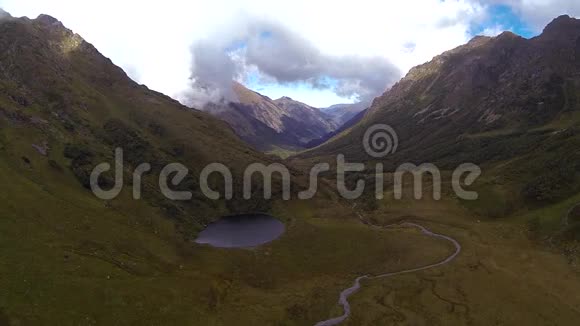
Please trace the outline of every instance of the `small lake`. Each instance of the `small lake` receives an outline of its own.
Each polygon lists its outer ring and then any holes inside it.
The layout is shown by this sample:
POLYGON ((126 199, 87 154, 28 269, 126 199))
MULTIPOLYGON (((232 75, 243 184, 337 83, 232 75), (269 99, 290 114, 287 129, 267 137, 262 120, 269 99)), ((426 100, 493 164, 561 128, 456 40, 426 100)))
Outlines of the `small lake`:
POLYGON ((283 223, 274 217, 262 214, 253 214, 251 215, 243 215, 223 217, 207 226, 207 228, 200 232, 195 242, 199 244, 206 244, 220 248, 247 248, 259 246, 270 242, 280 237, 285 232, 285 227, 283 223))

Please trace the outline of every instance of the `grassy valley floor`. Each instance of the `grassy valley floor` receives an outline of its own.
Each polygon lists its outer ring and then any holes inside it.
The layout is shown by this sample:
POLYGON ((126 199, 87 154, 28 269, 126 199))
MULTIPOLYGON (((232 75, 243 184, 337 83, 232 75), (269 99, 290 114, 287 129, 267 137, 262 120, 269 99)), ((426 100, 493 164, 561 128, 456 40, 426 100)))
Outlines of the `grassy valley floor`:
POLYGON ((437 261, 448 254, 448 245, 423 236, 417 232, 376 232, 361 224, 340 207, 313 210, 302 203, 286 203, 275 208, 273 213, 287 223, 287 232, 282 238, 266 246, 251 250, 226 250, 197 245, 182 239, 169 220, 147 205, 133 202, 130 210, 118 211, 115 203, 107 205, 97 200, 87 191, 71 191, 66 178, 45 184, 35 177, 35 172, 26 163, 7 159, 7 153, 0 152, 0 183, 4 186, 0 196, 0 228, 0 307, 4 321, 12 325, 58 324, 62 325, 133 324, 252 325, 308 325, 324 317, 336 304, 336 294, 360 273, 378 273, 390 268, 409 268, 427 261, 437 261))
MULTIPOLYGON (((122 210, 97 200, 87 191, 73 191, 68 178, 45 183, 35 177, 35 171, 46 168, 37 165, 33 171, 26 163, 7 158, 8 153, 0 151, 0 201, 5 204, 0 207, 0 321, 12 325, 58 324, 63 325, 137 324, 142 325, 177 324, 204 325, 309 325, 342 314, 342 307, 337 305, 339 293, 361 275, 408 269, 440 261, 454 250, 449 243, 430 238, 413 229, 376 230, 360 223, 354 211, 343 203, 315 202, 277 202, 271 213, 286 223, 287 233, 271 244, 252 250, 226 250, 197 245, 182 238, 172 222, 155 209, 139 202, 126 201, 122 210)), ((419 223, 438 233, 446 234, 460 241, 464 249, 456 260, 445 266, 413 274, 363 282, 362 290, 350 298, 353 312, 346 325, 463 325, 573 324, 580 316, 580 278, 570 262, 557 251, 550 251, 528 240, 527 216, 507 221, 477 218, 453 201, 396 201, 385 199, 374 211, 363 214, 377 223, 389 224, 403 219, 419 223)), ((556 216, 569 207, 562 205, 549 214, 556 216)))
MULTIPOLYGON (((550 325, 574 325, 580 316, 580 275, 576 265, 556 249, 552 250, 528 239, 530 231, 522 219, 530 220, 531 216, 522 216, 519 221, 481 219, 460 208, 452 202, 423 200, 419 202, 384 202, 372 217, 386 225, 402 218, 421 223, 434 231, 448 235, 458 240, 463 246, 462 252, 454 262, 439 268, 417 273, 392 277, 387 279, 364 282, 362 290, 351 299, 353 314, 345 325, 550 325)), ((559 216, 560 210, 554 208, 553 216, 559 216)), ((545 214, 545 220, 553 219, 551 214, 545 214)))

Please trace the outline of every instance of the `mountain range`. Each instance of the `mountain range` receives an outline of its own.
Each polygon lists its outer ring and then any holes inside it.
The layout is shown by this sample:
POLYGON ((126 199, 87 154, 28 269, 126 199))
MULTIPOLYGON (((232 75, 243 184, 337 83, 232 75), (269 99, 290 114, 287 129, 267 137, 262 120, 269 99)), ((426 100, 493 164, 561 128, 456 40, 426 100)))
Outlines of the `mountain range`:
POLYGON ((554 201, 560 200, 579 191, 578 178, 580 171, 580 101, 580 20, 562 15, 549 24, 540 35, 528 40, 507 31, 495 37, 478 36, 467 44, 439 55, 429 62, 414 68, 399 82, 381 96, 376 98, 361 122, 318 147, 299 154, 298 159, 308 158, 317 160, 334 157, 338 152, 355 161, 372 161, 360 144, 367 129, 375 124, 388 124, 396 130, 399 140, 398 151, 385 159, 392 168, 404 162, 422 163, 427 162, 439 164, 441 168, 450 169, 464 162, 479 164, 493 171, 493 177, 485 187, 501 188, 531 202, 554 201))
POLYGON ((326 108, 321 109, 324 113, 328 115, 335 121, 337 125, 342 126, 354 118, 362 111, 368 108, 370 104, 363 102, 357 102, 359 103, 345 104, 336 104, 326 108))
MULTIPOLYGON (((373 123, 389 123, 400 131, 402 140, 417 147, 406 146, 410 152, 422 153, 437 143, 494 132, 527 131, 561 123, 572 123, 577 106, 576 96, 580 61, 580 24, 577 19, 561 16, 548 25, 540 36, 527 40, 510 32, 505 32, 496 37, 478 36, 465 45, 439 55, 429 62, 414 68, 399 82, 381 96, 375 99, 363 122, 352 130, 353 137, 360 137, 365 127, 373 123)), ((348 140, 335 139, 312 154, 339 150, 348 140)), ((365 155, 362 147, 356 154, 360 157, 365 155)))
MULTIPOLYGON (((354 325, 419 324, 432 325, 544 324, 573 325, 578 316, 580 216, 577 209, 580 196, 580 20, 565 16, 558 17, 536 38, 526 39, 509 32, 493 37, 480 36, 417 67, 370 105, 342 105, 320 110, 286 97, 273 100, 236 83, 232 84, 239 101, 190 108, 165 95, 138 84, 88 42, 51 16, 15 18, 0 10, 0 258, 0 325, 186 324, 191 325, 311 325, 349 311, 347 323, 354 325), (401 163, 433 163, 447 176, 462 163, 480 165, 482 176, 467 187, 478 192, 478 200, 466 202, 451 193, 452 182, 445 182, 443 199, 397 200, 389 190, 380 200, 371 186, 355 201, 339 197, 335 167, 338 154, 344 154, 348 162, 366 163, 364 169, 346 175, 347 187, 382 176, 390 187, 393 183, 393 172, 401 163), (197 234, 222 216, 269 213, 284 225, 285 233, 273 242, 252 248, 224 249, 194 243, 197 234), (245 168, 255 164, 287 166, 291 177, 292 199, 283 200, 284 179, 274 174, 271 199, 263 197, 264 179, 251 180, 252 198, 243 198, 245 168), (213 162, 227 167, 233 175, 233 199, 211 199, 202 192, 200 174, 213 162), (398 149, 385 158, 370 157, 361 143, 370 127, 389 124, 398 135, 398 149), (91 173, 98 164, 114 162, 116 149, 123 149, 123 168, 104 173, 98 185, 110 189, 120 173, 124 176, 120 196, 110 200, 99 199, 90 191, 91 173), (175 182, 179 173, 163 175, 162 171, 169 163, 179 163, 190 171, 182 181, 167 184, 171 191, 191 191, 190 200, 169 200, 159 188, 163 176, 175 182), (314 199, 298 200, 295 192, 309 188, 310 167, 319 162, 331 162, 331 170, 320 174, 314 199), (263 152, 299 150, 286 160, 263 152), (337 297, 362 289, 348 299, 351 305, 337 306, 337 297), (145 162, 152 168, 141 177, 134 171, 145 162), (371 163, 383 163, 384 173, 369 167, 371 163), (134 188, 141 183, 142 197, 135 200, 134 188)), ((208 176, 208 187, 223 194, 228 187, 218 173, 208 176)), ((414 186, 406 181, 404 191, 409 194, 414 186)))
POLYGON ((234 102, 222 103, 209 103, 200 109, 228 123, 239 137, 256 148, 263 151, 273 151, 280 150, 297 151, 305 149, 314 142, 321 142, 351 119, 358 112, 362 111, 364 105, 354 104, 339 105, 326 109, 318 109, 287 97, 274 100, 249 89, 237 82, 233 82, 233 89, 238 100, 234 102))

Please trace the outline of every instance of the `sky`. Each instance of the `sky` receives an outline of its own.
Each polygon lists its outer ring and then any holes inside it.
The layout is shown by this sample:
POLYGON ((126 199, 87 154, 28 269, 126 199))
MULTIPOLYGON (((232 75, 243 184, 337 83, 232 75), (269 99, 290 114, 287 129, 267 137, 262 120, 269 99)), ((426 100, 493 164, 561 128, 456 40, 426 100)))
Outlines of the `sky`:
POLYGON ((316 107, 326 107, 333 104, 369 101, 381 94, 407 73, 410 68, 430 60, 436 55, 465 43, 476 35, 494 36, 507 29, 528 38, 539 34, 547 23, 563 13, 580 18, 580 0, 397 0, 387 1, 365 0, 350 1, 302 0, 281 1, 261 0, 229 0, 157 1, 109 0, 93 1, 57 0, 0 0, 0 7, 17 17, 26 16, 33 18, 43 13, 53 16, 94 45, 137 82, 173 97, 190 106, 197 107, 209 101, 236 100, 231 88, 231 80, 237 80, 248 87, 272 98, 288 96, 316 107))

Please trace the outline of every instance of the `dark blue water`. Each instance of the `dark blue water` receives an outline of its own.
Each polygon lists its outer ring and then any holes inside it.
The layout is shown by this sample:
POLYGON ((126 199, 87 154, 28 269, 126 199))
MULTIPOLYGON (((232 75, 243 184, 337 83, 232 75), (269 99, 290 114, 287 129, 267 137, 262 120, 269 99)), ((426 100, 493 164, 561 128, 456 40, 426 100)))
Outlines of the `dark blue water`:
POLYGON ((206 229, 199 233, 198 237, 195 242, 201 244, 208 244, 214 247, 223 248, 246 248, 259 246, 270 242, 278 238, 285 232, 285 225, 277 219, 267 215, 259 214, 254 215, 244 215, 224 217, 215 222, 208 225, 206 229))

